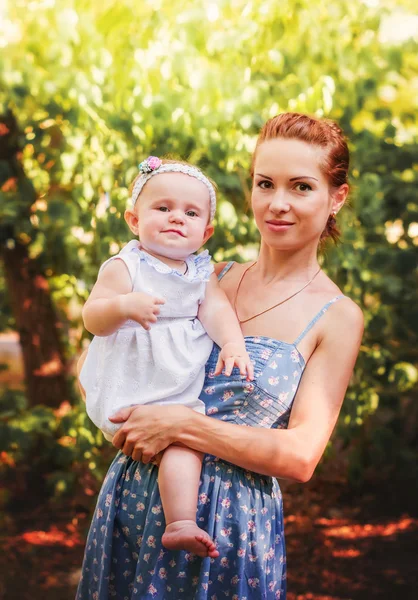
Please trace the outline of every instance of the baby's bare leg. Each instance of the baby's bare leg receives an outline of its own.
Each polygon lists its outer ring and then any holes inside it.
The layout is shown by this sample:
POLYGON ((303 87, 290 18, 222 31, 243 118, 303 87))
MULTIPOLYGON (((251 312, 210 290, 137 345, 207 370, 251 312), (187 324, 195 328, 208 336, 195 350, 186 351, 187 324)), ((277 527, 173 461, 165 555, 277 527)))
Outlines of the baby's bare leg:
POLYGON ((165 547, 172 550, 188 550, 200 556, 216 557, 220 555, 213 541, 208 534, 196 525, 196 511, 198 490, 200 478, 202 461, 202 454, 189 448, 177 446, 170 446, 165 451, 161 461, 158 478, 159 486, 166 522, 166 529, 161 541, 165 547))

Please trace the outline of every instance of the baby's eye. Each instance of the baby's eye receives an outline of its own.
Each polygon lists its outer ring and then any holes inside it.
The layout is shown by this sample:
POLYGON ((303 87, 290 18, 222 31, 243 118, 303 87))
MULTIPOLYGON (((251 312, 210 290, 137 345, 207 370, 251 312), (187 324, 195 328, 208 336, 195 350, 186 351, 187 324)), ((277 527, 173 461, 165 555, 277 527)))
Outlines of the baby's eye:
POLYGON ((193 210, 188 210, 186 213, 186 215, 190 217, 194 217, 198 216, 197 212, 193 210))
POLYGON ((272 183, 271 181, 266 180, 262 180, 257 183, 257 186, 261 188, 262 189, 271 189, 273 184, 272 183))
POLYGON ((158 210, 162 212, 167 212, 169 210, 168 207, 164 206, 159 206, 157 210, 158 210))
POLYGON ((298 183, 294 186, 296 190, 301 192, 312 191, 312 187, 309 184, 305 183, 298 183))

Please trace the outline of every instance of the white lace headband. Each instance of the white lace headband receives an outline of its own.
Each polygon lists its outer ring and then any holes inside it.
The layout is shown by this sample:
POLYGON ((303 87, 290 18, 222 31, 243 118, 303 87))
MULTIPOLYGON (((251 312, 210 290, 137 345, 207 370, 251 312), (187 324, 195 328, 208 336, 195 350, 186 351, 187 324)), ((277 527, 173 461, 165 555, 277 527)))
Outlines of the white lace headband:
POLYGON ((163 163, 158 157, 150 156, 139 164, 139 169, 141 174, 135 183, 132 192, 131 198, 132 206, 134 206, 144 186, 150 178, 156 175, 169 172, 178 172, 186 174, 195 178, 205 184, 209 191, 210 199, 210 219, 212 222, 216 209, 216 195, 214 187, 209 180, 198 168, 180 163, 163 163))

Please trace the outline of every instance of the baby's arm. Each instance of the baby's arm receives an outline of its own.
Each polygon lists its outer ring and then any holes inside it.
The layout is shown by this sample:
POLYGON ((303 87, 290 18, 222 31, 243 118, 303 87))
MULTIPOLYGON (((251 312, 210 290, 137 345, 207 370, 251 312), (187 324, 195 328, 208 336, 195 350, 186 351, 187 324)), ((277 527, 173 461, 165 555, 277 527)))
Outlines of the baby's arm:
POLYGON ((159 305, 164 304, 164 300, 139 292, 132 292, 132 282, 127 268, 124 262, 118 258, 110 262, 101 272, 83 309, 82 314, 85 328, 96 336, 106 336, 112 334, 118 329, 129 319, 135 320, 146 329, 150 328, 149 323, 156 322, 159 311, 159 305))
POLYGON ((237 317, 224 291, 220 288, 216 275, 212 274, 206 288, 205 298, 200 306, 198 316, 208 334, 221 349, 215 371, 215 375, 220 374, 225 364, 225 374, 230 375, 234 365, 238 367, 242 375, 247 375, 247 380, 252 380, 254 375, 253 366, 246 350, 245 343, 237 317))

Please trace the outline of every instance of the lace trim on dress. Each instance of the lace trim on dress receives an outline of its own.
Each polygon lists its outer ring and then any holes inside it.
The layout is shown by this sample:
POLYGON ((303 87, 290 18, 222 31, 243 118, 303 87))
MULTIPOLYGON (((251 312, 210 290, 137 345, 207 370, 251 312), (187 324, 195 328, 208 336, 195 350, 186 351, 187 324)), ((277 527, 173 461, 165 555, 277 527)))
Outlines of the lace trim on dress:
POLYGON ((187 272, 184 274, 168 265, 157 258, 151 255, 142 249, 140 243, 135 243, 129 242, 121 252, 129 252, 134 251, 139 255, 140 259, 144 261, 158 272, 165 274, 171 274, 183 278, 188 282, 200 281, 204 282, 208 281, 214 269, 209 252, 206 249, 197 255, 193 254, 188 256, 185 261, 187 265, 187 272))

